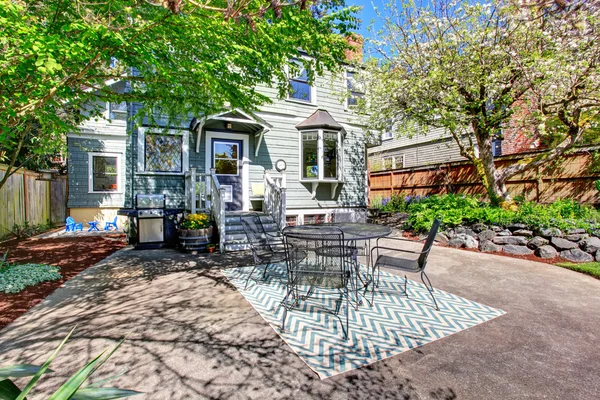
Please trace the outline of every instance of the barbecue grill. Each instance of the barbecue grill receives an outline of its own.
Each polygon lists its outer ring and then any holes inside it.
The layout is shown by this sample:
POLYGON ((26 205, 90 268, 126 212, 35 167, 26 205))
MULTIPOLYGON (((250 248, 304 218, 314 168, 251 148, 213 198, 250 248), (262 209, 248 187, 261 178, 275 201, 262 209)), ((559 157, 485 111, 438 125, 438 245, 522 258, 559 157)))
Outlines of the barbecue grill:
POLYGON ((150 194, 137 194, 136 199, 138 238, 138 247, 161 247, 165 240, 165 221, 166 195, 150 194))

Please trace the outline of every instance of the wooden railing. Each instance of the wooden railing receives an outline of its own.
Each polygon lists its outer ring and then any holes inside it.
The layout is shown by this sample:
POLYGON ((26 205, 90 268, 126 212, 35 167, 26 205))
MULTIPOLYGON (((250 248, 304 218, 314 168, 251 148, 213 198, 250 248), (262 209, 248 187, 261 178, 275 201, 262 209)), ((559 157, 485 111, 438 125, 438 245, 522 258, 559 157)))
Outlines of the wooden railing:
POLYGON ((286 225, 286 179, 285 174, 272 176, 269 171, 265 171, 264 176, 264 211, 270 215, 277 225, 279 230, 282 230, 286 225))
POLYGON ((204 212, 208 212, 210 208, 210 193, 211 187, 210 183, 211 175, 203 173, 198 173, 195 168, 191 168, 188 172, 185 173, 185 210, 191 213, 204 212))
POLYGON ((222 188, 219 183, 214 168, 210 172, 210 184, 211 188, 210 197, 210 205, 211 213, 216 223, 219 234, 219 248, 221 253, 223 253, 225 249, 225 204, 224 200, 225 192, 225 188, 222 188))
POLYGON ((225 189, 221 188, 213 168, 210 173, 197 173, 195 168, 191 168, 185 175, 185 203, 186 211, 193 213, 201 212, 210 213, 216 224, 219 233, 220 243, 220 251, 224 252, 225 224, 225 212, 224 193, 225 189))

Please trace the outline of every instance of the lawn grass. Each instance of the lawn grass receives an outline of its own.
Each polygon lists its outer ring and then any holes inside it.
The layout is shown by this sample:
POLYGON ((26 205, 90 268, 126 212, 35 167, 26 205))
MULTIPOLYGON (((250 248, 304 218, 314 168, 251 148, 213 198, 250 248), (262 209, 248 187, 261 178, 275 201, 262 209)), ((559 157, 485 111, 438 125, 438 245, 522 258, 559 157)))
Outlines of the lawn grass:
POLYGON ((562 267, 570 269, 575 271, 584 273, 592 276, 600 280, 600 262, 591 262, 578 264, 566 262, 564 263, 558 263, 555 265, 562 267))

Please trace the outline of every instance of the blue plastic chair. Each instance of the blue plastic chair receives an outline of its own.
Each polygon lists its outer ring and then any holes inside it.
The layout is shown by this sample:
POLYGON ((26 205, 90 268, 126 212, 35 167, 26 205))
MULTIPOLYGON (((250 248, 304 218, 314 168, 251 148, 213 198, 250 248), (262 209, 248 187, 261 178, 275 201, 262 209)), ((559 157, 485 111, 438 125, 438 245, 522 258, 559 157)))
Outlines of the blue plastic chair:
POLYGON ((71 217, 67 217, 66 220, 66 226, 65 231, 68 232, 70 231, 74 232, 78 230, 81 231, 83 230, 83 223, 78 223, 71 217))
POLYGON ((116 216, 113 222, 108 221, 106 222, 104 228, 105 231, 110 230, 111 227, 114 227, 116 231, 117 229, 118 231, 117 221, 118 217, 116 216))

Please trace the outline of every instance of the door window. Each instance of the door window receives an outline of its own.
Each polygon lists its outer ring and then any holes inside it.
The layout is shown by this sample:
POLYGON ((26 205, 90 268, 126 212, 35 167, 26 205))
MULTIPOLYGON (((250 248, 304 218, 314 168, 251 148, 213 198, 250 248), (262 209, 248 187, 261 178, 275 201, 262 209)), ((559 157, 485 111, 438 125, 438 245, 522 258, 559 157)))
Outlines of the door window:
POLYGON ((238 163, 239 159, 239 143, 228 142, 214 141, 213 146, 213 159, 216 175, 239 175, 238 163))

